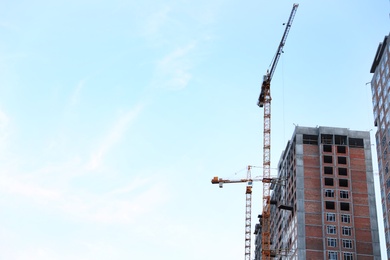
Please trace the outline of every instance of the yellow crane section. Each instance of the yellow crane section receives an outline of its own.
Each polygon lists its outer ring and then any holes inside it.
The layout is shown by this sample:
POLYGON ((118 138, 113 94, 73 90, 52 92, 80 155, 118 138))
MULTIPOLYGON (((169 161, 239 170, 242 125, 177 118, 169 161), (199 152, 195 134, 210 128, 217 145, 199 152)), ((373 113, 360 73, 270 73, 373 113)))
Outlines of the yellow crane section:
POLYGON ((271 178, 257 178, 251 179, 251 170, 252 166, 247 166, 247 178, 234 180, 220 178, 216 176, 211 181, 212 184, 219 184, 219 187, 222 188, 223 184, 238 183, 247 183, 246 190, 246 196, 245 219, 245 260, 251 260, 251 219, 252 197, 252 183, 255 181, 261 181, 265 183, 277 182, 277 179, 271 178))
MULTIPOLYGON (((271 97, 270 88, 272 77, 277 65, 279 59, 282 53, 290 29, 296 12, 299 5, 298 4, 294 4, 282 38, 275 55, 271 63, 271 67, 264 76, 258 101, 258 106, 264 108, 263 147, 263 178, 270 178, 271 154, 271 97)), ((263 181, 263 201, 262 224, 262 259, 266 260, 271 258, 270 235, 270 184, 263 181)))

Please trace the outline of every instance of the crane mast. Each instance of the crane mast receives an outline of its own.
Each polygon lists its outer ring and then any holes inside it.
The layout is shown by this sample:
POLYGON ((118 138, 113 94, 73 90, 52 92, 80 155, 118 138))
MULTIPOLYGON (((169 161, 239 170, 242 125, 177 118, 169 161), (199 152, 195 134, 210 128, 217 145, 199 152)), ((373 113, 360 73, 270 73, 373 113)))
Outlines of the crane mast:
MULTIPOLYGON (((271 69, 267 71, 266 75, 264 75, 260 95, 258 101, 258 106, 264 108, 264 118, 263 141, 263 177, 266 179, 270 179, 271 134, 271 104, 270 83, 280 57, 283 52, 283 49, 296 12, 299 5, 298 4, 294 4, 291 12, 283 35, 275 55, 271 63, 271 69)), ((270 182, 263 182, 263 201, 262 224, 262 259, 271 259, 270 236, 270 182)))
POLYGON ((222 188, 223 184, 236 183, 247 183, 246 190, 246 197, 245 218, 245 260, 251 260, 251 219, 252 197, 252 185, 253 181, 261 181, 264 183, 268 182, 269 183, 276 183, 278 179, 266 178, 257 178, 251 179, 251 170, 252 166, 247 166, 247 175, 246 179, 242 179, 234 180, 219 178, 216 175, 211 181, 212 184, 219 184, 219 187, 222 188))

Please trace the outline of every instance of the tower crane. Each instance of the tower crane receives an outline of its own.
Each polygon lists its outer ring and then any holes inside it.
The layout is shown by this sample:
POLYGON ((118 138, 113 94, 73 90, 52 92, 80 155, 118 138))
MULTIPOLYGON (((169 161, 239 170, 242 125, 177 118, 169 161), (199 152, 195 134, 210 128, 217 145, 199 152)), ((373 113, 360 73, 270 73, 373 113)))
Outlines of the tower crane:
POLYGON ((251 179, 251 168, 254 166, 247 166, 247 175, 246 179, 241 179, 233 180, 214 177, 211 181, 212 184, 219 184, 219 187, 222 188, 223 184, 236 183, 247 183, 246 190, 246 198, 245 219, 245 260, 251 260, 251 218, 252 193, 252 185, 253 181, 261 181, 267 183, 276 182, 278 179, 266 178, 257 178, 251 179))
MULTIPOLYGON (((258 101, 258 106, 264 109, 264 119, 263 142, 263 176, 266 180, 270 178, 270 173, 271 137, 271 101, 270 86, 272 78, 280 57, 283 52, 283 49, 295 15, 299 4, 294 4, 291 12, 283 35, 275 55, 271 63, 270 68, 264 76, 261 88, 261 92, 258 101)), ((262 259, 271 259, 270 236, 270 183, 263 182, 263 200, 262 223, 262 259)))

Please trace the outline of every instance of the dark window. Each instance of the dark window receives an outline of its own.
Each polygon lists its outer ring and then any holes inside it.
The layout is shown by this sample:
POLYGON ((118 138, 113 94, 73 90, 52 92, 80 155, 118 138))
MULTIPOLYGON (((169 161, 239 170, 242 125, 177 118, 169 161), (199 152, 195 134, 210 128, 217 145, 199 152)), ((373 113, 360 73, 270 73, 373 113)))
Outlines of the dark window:
POLYGON ((325 156, 323 156, 324 162, 325 163, 332 163, 332 156, 323 155, 325 156))
POLYGON ((344 211, 349 211, 349 203, 343 202, 341 202, 340 205, 340 209, 344 211))
POLYGON ((333 186, 334 184, 333 178, 325 178, 325 185, 328 186, 333 186))
POLYGON ((344 157, 339 156, 338 159, 338 164, 347 164, 347 159, 348 158, 344 157))
POLYGON ((339 167, 338 170, 338 174, 340 175, 347 176, 347 168, 343 168, 339 167))
POLYGON ((364 143, 363 139, 357 138, 349 138, 349 146, 352 147, 360 148, 364 148, 364 143))
POLYGON ((323 134, 321 136, 321 143, 324 144, 333 144, 333 135, 323 134))
POLYGON ((383 148, 386 144, 386 136, 383 136, 382 141, 381 139, 381 144, 383 148))
POLYGON ((348 180, 346 179, 339 179, 339 186, 342 187, 348 187, 348 180))
POLYGON ((347 136, 343 136, 335 135, 335 144, 338 145, 346 145, 347 143, 347 136))
POLYGON ((335 202, 327 201, 325 203, 326 209, 330 209, 334 210, 335 208, 335 202))
POLYGON ((324 169, 324 173, 327 174, 333 174, 333 167, 329 167, 325 166, 324 169))
POLYGON ((323 152, 332 152, 332 145, 323 145, 323 152))
POLYGON ((346 146, 337 146, 337 153, 340 153, 345 154, 346 152, 346 146))
POLYGON ((305 144, 318 145, 318 136, 316 135, 305 135, 304 133, 303 138, 303 144, 305 144))

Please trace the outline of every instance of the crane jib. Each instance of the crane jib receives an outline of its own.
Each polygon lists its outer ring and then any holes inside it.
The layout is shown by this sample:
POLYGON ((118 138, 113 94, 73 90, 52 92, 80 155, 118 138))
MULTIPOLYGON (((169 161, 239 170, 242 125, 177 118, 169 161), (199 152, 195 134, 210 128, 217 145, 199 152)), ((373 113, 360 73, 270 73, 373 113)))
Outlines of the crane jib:
POLYGON ((294 4, 287 23, 286 26, 285 30, 279 45, 273 60, 271 62, 271 69, 266 73, 268 74, 264 75, 263 82, 261 88, 261 92, 259 96, 258 103, 259 108, 264 106, 264 101, 266 89, 267 86, 269 86, 280 57, 283 52, 283 48, 284 46, 289 32, 297 9, 299 5, 298 4, 294 4))

